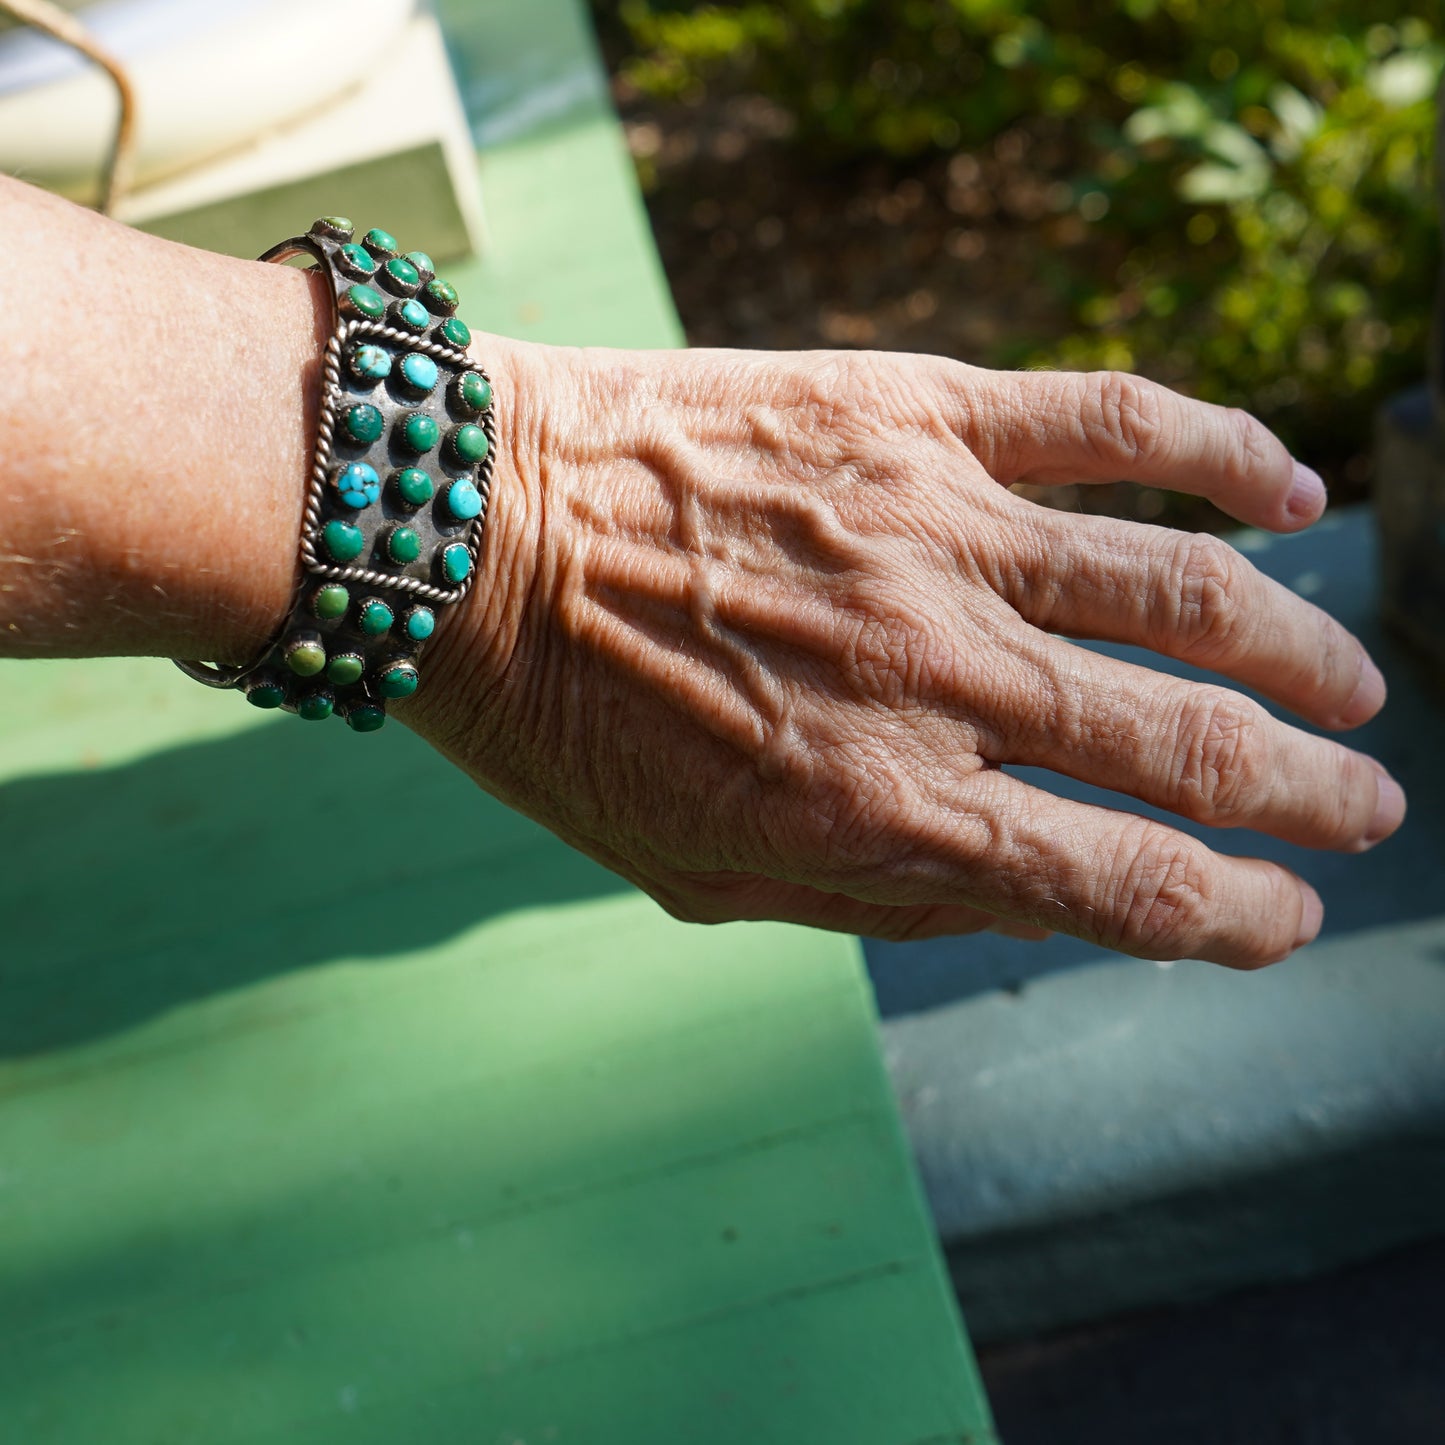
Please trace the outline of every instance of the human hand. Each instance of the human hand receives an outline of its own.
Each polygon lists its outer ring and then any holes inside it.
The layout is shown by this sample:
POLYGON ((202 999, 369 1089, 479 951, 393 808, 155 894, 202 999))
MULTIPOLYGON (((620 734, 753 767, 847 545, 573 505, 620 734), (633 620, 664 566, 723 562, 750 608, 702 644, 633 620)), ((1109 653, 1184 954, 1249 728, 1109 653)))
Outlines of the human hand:
POLYGON ((1224 856, 1162 823, 1058 798, 1006 774, 1005 763, 1047 767, 1217 826, 1247 826, 1306 846, 1360 850, 1394 831, 1405 812, 1402 792, 1370 758, 1282 723, 1236 691, 1186 682, 1081 649, 1053 634, 1136 643, 1219 672, 1326 728, 1354 727, 1380 709, 1385 684, 1355 638, 1216 538, 1056 511, 1019 499, 1005 485, 1129 479, 1207 496, 1242 521, 1284 532, 1309 524, 1324 506, 1323 488, 1260 423, 1123 375, 986 372, 935 358, 861 353, 627 353, 534 347, 487 340, 507 432, 481 583, 434 648, 426 687, 399 713, 482 784, 690 919, 776 918, 896 939, 981 929, 1056 930, 1149 958, 1199 957, 1242 968, 1277 961, 1317 933, 1323 909, 1313 889, 1278 864, 1224 856))

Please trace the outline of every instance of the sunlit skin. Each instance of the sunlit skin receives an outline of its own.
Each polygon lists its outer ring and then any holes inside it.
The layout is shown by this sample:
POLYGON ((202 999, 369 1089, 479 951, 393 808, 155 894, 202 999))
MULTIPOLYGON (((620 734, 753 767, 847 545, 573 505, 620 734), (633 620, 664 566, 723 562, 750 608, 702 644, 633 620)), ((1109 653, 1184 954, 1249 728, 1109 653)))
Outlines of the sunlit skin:
MULTIPOLYGON (((1167 825, 1062 799, 1008 775, 1000 764, 1035 764, 1113 788, 1202 823, 1254 829, 1311 847, 1356 850, 1384 839, 1403 819, 1404 795, 1372 759, 1278 721, 1227 684, 1251 686, 1319 727, 1349 729, 1379 711, 1385 684, 1353 636, 1216 539, 1038 507, 1006 486, 1131 479, 1209 497, 1244 523, 1293 532, 1319 517, 1324 489, 1260 423, 1119 374, 992 373, 932 357, 871 353, 623 352, 545 347, 477 334, 472 347, 495 381, 503 441, 478 583, 464 604, 441 613, 418 695, 393 711, 481 784, 691 919, 775 918, 894 938, 998 928, 1059 931, 1151 958, 1196 957, 1245 968, 1276 961, 1317 934, 1323 909, 1313 890, 1279 864, 1224 856, 1167 825), (1214 670, 1219 685, 1194 684, 1080 649, 1063 637, 1128 641, 1214 670)), ((288 608, 328 311, 321 285, 298 270, 220 258, 133 233, 11 180, 0 185, 11 255, 0 322, 3 355, 0 630, 12 655, 152 654, 248 661, 275 631, 288 608)))

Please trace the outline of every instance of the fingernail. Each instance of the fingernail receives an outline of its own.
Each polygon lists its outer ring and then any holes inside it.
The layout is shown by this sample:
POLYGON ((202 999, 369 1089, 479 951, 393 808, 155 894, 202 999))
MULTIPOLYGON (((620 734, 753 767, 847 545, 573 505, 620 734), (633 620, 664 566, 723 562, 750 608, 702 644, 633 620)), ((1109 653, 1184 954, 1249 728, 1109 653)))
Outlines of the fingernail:
POLYGON ((1385 678, 1369 656, 1361 648, 1361 668, 1357 685, 1349 701, 1341 713, 1341 722, 1346 726, 1355 726, 1376 715, 1384 705, 1387 689, 1385 678))
POLYGON ((1324 509, 1326 501, 1326 488, 1320 475, 1297 460, 1294 464, 1294 479, 1285 504, 1287 514, 1292 521, 1302 524, 1316 520, 1324 509))
POLYGON ((1378 789, 1376 810, 1369 828, 1364 837, 1364 846, 1373 846, 1394 832, 1403 821, 1406 811, 1406 798, 1400 786, 1380 765, 1376 764, 1378 789))
POLYGON ((1298 948, 1312 941, 1318 934, 1323 921, 1324 911, 1322 902, 1315 890, 1307 885, 1302 885, 1303 908, 1297 937, 1294 946, 1298 948))

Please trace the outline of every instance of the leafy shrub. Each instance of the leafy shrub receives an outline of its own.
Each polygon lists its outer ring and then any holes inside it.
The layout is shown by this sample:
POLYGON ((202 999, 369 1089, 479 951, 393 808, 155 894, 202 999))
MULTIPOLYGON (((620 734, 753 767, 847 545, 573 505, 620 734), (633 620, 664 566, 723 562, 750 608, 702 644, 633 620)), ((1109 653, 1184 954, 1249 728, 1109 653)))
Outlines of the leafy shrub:
POLYGON ((622 72, 635 88, 652 97, 696 96, 717 89, 760 90, 790 113, 799 141, 826 163, 882 155, 900 160, 982 145, 1013 125, 1052 125, 1068 137, 1068 183, 1059 193, 1105 245, 1086 249, 1096 272, 1063 255, 1046 282, 1062 290, 1076 323, 1072 335, 1025 340, 1003 361, 1142 369, 1214 401, 1251 407, 1308 454, 1335 458, 1359 450, 1380 396, 1421 374, 1436 263, 1436 223, 1428 174, 1434 127, 1433 95, 1442 67, 1442 0, 1429 0, 1405 20, 1388 0, 738 0, 728 5, 625 0, 615 13, 628 44, 622 72))

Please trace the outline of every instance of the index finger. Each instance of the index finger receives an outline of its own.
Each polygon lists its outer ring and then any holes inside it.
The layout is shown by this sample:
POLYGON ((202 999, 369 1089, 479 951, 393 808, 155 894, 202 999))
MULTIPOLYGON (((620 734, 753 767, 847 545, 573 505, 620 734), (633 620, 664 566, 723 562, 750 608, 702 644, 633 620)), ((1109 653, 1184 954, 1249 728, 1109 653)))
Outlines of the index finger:
POLYGON ((1006 485, 1021 481, 1045 485, 1129 480, 1207 498, 1237 520, 1275 531, 1296 531, 1316 521, 1326 505, 1322 479, 1298 461, 1264 424, 1246 412, 1194 400, 1148 380, 1120 372, 975 373, 961 384, 970 394, 962 418, 962 437, 995 478, 1006 485), (978 375, 984 375, 984 406, 977 406, 978 375))

